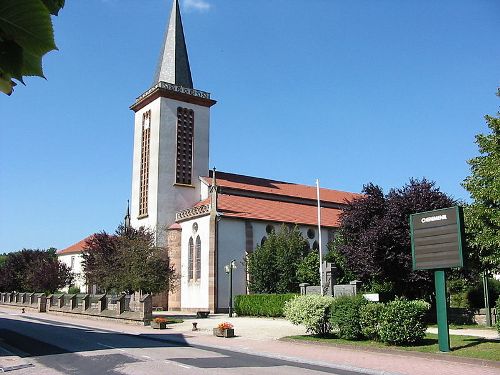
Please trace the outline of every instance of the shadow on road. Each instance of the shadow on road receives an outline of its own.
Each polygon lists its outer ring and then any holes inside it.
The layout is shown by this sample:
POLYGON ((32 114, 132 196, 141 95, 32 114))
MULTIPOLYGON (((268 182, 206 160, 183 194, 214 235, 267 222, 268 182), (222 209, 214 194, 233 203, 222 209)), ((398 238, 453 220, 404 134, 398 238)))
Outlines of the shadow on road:
MULTIPOLYGON (((0 321, 0 343, 3 343, 16 350, 21 357, 40 356, 80 352, 106 350, 113 348, 121 349, 189 346, 182 334, 169 333, 149 335, 145 334, 135 335, 119 333, 102 329, 98 329, 30 317, 25 317, 33 321, 24 321, 2 317, 0 321)), ((0 351, 0 356, 6 355, 0 351)))

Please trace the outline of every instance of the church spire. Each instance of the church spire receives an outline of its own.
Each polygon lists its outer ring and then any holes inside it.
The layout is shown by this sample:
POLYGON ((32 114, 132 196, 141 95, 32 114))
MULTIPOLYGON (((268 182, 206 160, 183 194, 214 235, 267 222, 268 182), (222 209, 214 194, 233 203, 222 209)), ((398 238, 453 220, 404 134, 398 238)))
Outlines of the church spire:
POLYGON ((173 4, 169 22, 165 33, 164 42, 161 51, 156 72, 154 77, 153 86, 162 81, 192 89, 193 85, 186 46, 181 17, 178 0, 173 0, 173 4))

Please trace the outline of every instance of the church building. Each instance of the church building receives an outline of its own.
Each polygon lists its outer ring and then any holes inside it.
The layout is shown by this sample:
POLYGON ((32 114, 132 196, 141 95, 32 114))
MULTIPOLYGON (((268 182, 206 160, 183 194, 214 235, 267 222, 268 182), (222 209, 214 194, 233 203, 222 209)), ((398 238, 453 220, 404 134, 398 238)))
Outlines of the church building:
POLYGON ((130 224, 134 227, 144 226, 155 230, 158 244, 166 246, 171 261, 179 278, 178 285, 160 304, 170 309, 223 311, 228 308, 229 281, 225 270, 232 262, 236 267, 233 271, 233 295, 246 294, 248 277, 245 266, 245 258, 274 230, 278 230, 282 225, 297 226, 312 249, 318 251, 322 241, 322 253, 326 252, 327 241, 333 238, 339 215, 347 202, 359 194, 320 188, 321 224, 321 236, 323 240, 319 242, 316 187, 213 170, 209 170, 210 110, 216 103, 209 93, 194 88, 183 29, 178 0, 174 0, 152 87, 138 97, 131 107, 135 114, 132 183, 130 207, 130 224))

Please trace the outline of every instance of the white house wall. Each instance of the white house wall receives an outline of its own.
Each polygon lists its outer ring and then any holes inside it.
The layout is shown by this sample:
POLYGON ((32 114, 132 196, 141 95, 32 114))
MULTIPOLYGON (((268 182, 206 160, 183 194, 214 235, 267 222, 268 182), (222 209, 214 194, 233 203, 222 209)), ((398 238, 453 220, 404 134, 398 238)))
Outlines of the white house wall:
POLYGON ((181 309, 200 309, 209 310, 209 284, 208 280, 209 272, 209 230, 210 218, 208 215, 203 217, 198 218, 180 223, 182 228, 181 243, 181 296, 181 309), (197 235, 200 235, 201 245, 201 280, 191 281, 188 280, 188 248, 189 238, 192 237, 195 244, 197 235), (193 225, 196 221, 198 228, 196 233, 193 232, 193 225))
MULTIPOLYGON (((86 287, 85 282, 82 266, 82 261, 83 259, 80 253, 75 253, 73 254, 59 255, 58 260, 65 265, 70 268, 75 277, 74 278, 73 285, 80 288, 81 291, 84 292, 86 287), (73 267, 71 267, 71 259, 74 258, 73 267)), ((66 286, 63 290, 67 291, 68 287, 66 286)))

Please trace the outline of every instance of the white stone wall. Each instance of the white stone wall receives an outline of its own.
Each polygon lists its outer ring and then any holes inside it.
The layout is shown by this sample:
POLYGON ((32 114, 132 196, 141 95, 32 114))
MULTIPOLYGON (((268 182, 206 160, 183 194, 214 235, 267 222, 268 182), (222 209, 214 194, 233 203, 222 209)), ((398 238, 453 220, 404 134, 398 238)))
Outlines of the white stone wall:
POLYGON ((180 223, 182 228, 181 247, 181 271, 180 269, 181 279, 180 283, 181 289, 181 309, 194 309, 192 308, 207 310, 209 309, 209 284, 208 280, 209 272, 209 234, 210 216, 208 215, 180 223), (188 250, 189 238, 192 237, 195 245, 196 243, 196 238, 199 234, 201 242, 201 280, 188 280, 188 250), (194 233, 193 226, 196 222, 198 226, 198 230, 194 233))
MULTIPOLYGON (((246 294, 246 273, 244 260, 246 255, 245 246, 246 241, 245 228, 245 221, 240 219, 225 218, 223 216, 219 222, 218 231, 218 284, 217 288, 218 294, 218 308, 227 308, 229 296, 229 278, 223 267, 228 264, 234 259, 236 260, 237 269, 233 271, 233 297, 239 294, 246 294)), ((274 226, 275 230, 280 230, 282 223, 267 222, 261 221, 252 221, 254 249, 260 244, 263 237, 267 237, 266 228, 269 224, 274 226)), ((304 238, 308 240, 311 248, 315 240, 319 242, 317 226, 308 226, 300 225, 298 227, 304 238), (315 237, 310 240, 307 236, 307 231, 310 227, 315 233, 315 237)), ((322 251, 324 255, 327 251, 328 233, 329 228, 322 228, 322 251)))
POLYGON ((201 182, 199 177, 208 175, 210 108, 165 98, 158 98, 136 113, 135 119, 133 169, 132 180, 131 215, 131 222, 133 227, 144 226, 155 229, 159 232, 174 223, 176 212, 191 207, 200 200, 201 192, 201 182), (177 107, 188 108, 194 110, 194 131, 192 175, 192 186, 175 185, 176 161, 177 124, 177 107), (148 203, 148 217, 138 220, 139 204, 140 174, 142 125, 142 114, 151 108, 150 154, 148 203))
POLYGON ((246 284, 245 255, 245 224, 244 220, 226 218, 222 217, 218 225, 218 255, 217 278, 218 308, 228 308, 229 292, 229 276, 224 270, 225 265, 229 265, 232 260, 236 260, 236 269, 233 270, 233 297, 240 294, 246 294, 246 284))
MULTIPOLYGON (((272 225, 276 231, 279 231, 283 223, 266 222, 262 221, 253 221, 252 224, 253 229, 254 249, 258 245, 260 245, 263 237, 268 237, 266 230, 267 225, 272 225)), ((307 240, 312 250, 314 241, 319 242, 318 227, 314 225, 298 225, 298 228, 302 234, 303 238, 307 240), (307 233, 308 229, 312 229, 314 232, 314 237, 311 239, 308 238, 307 233)), ((325 254, 328 250, 327 248, 328 238, 329 240, 328 233, 332 229, 323 227, 321 231, 322 239, 322 253, 325 254)))
POLYGON ((144 226, 149 228, 156 229, 157 217, 158 165, 159 138, 160 130, 160 100, 157 99, 140 110, 135 113, 133 158, 132 175, 131 200, 130 205, 131 225, 134 227, 144 226), (148 193, 148 216, 138 219, 139 211, 140 181, 141 153, 142 131, 142 122, 143 114, 151 109, 150 144, 149 186, 148 193))
MULTIPOLYGON (((85 292, 86 287, 85 282, 82 266, 82 261, 83 259, 80 253, 75 253, 73 254, 57 255, 60 262, 70 267, 71 271, 74 275, 73 285, 80 287, 81 292, 85 292), (73 258, 73 268, 71 266, 73 258)), ((68 292, 68 285, 63 290, 68 292)))

